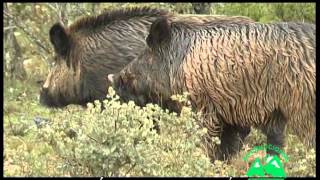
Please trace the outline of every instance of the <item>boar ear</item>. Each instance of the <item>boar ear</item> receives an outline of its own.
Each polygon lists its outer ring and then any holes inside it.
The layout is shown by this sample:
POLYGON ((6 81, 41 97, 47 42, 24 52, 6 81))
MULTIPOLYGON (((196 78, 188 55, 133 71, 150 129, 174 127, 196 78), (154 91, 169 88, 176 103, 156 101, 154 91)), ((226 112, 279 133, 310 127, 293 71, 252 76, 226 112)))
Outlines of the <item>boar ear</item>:
POLYGON ((154 21, 154 22, 151 26, 149 34, 146 40, 147 44, 149 47, 153 47, 160 44, 165 40, 168 40, 170 37, 170 25, 166 17, 162 17, 154 21))
POLYGON ((70 48, 70 39, 64 28, 60 23, 55 23, 51 28, 49 33, 50 37, 50 40, 53 45, 55 50, 57 54, 64 56, 66 56, 70 48))

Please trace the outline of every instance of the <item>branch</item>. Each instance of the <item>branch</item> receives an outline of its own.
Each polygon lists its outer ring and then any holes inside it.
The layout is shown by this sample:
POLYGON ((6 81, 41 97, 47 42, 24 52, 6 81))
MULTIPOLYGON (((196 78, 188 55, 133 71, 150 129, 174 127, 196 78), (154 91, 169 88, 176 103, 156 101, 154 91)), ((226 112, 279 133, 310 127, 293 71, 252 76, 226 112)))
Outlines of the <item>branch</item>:
POLYGON ((92 141, 93 139, 96 143, 103 144, 94 138, 88 135, 86 136, 89 137, 92 141))
POLYGON ((17 28, 16 26, 7 26, 9 27, 4 27, 3 31, 4 29, 4 31, 12 29, 17 28))
POLYGON ((136 165, 136 163, 134 163, 125 174, 126 177, 127 175, 136 165))
POLYGON ((46 4, 47 6, 48 7, 52 10, 57 14, 58 12, 57 8, 52 5, 49 3, 46 4))

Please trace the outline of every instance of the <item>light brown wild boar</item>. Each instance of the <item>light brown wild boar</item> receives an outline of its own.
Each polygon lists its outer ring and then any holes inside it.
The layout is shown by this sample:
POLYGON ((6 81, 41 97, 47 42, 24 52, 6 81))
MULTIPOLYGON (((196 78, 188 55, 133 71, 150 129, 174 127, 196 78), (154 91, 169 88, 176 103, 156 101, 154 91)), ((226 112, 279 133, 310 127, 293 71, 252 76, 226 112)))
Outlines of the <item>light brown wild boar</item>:
MULTIPOLYGON (((202 25, 181 21, 173 21, 169 18, 160 18, 152 24, 149 35, 146 41, 148 46, 139 56, 118 73, 108 75, 108 79, 112 82, 117 93, 125 100, 134 100, 137 104, 142 106, 150 102, 159 104, 170 109, 173 103, 170 99, 172 95, 186 92, 190 93, 190 100, 194 109, 201 112, 203 118, 198 123, 207 128, 208 132, 203 140, 209 156, 213 160, 227 158, 236 152, 238 147, 238 133, 251 126, 261 129, 267 137, 267 143, 283 148, 286 128, 287 124, 307 147, 315 147, 316 124, 315 109, 315 92, 316 88, 315 73, 315 26, 307 23, 285 23, 263 24, 259 23, 239 24, 206 24, 202 25), (211 141, 214 136, 220 137, 222 145, 218 146, 211 141)), ((270 151, 273 155, 276 152, 270 151)))

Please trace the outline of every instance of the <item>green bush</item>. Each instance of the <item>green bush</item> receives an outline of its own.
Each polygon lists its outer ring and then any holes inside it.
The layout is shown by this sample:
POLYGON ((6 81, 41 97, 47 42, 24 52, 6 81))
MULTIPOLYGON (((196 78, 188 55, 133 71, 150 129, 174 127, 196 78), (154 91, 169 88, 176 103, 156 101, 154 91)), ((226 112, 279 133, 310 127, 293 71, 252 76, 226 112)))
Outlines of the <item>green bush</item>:
POLYGON ((200 137, 205 133, 205 129, 200 129, 195 120, 197 115, 192 112, 190 107, 183 107, 182 112, 178 117, 176 113, 170 113, 156 105, 150 104, 143 108, 135 105, 132 101, 121 104, 118 97, 111 88, 108 95, 111 100, 106 100, 103 102, 105 109, 100 113, 101 104, 97 101, 93 104, 88 104, 88 108, 84 111, 74 106, 60 112, 53 119, 52 123, 41 130, 40 135, 44 140, 52 145, 57 153, 65 160, 64 171, 73 176, 199 176, 210 175, 212 167, 210 161, 205 155, 201 147, 200 137), (155 129, 153 122, 157 122, 160 128, 159 134, 155 129))
POLYGON ((266 23, 284 21, 291 21, 302 22, 315 23, 315 3, 218 3, 212 7, 214 14, 226 14, 224 15, 246 16, 251 18, 258 22, 266 23))

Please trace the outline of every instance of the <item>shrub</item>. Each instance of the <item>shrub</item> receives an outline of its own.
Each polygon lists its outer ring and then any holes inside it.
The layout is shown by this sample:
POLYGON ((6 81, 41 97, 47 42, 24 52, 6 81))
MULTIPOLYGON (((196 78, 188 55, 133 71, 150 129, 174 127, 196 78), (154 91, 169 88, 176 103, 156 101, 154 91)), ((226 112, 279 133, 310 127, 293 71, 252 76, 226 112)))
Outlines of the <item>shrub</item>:
MULTIPOLYGON (((74 106, 67 107, 67 110, 62 111, 53 119, 52 123, 41 130, 40 133, 41 137, 52 145, 57 153, 64 159, 65 163, 63 168, 72 176, 202 176, 210 174, 210 168, 213 169, 210 161, 205 155, 201 147, 200 137, 205 133, 205 129, 200 129, 196 122, 197 114, 193 113, 190 107, 185 106, 179 116, 175 113, 170 113, 156 105, 150 104, 142 108, 136 105, 131 101, 127 103, 120 103, 119 98, 110 87, 108 95, 109 100, 103 101, 104 111, 100 110, 101 104, 97 101, 92 104, 88 103, 88 108, 84 111, 74 106), (153 122, 157 122, 160 128, 159 134, 155 129, 153 122)), ((176 99, 183 99, 182 96, 176 96, 176 99)))

